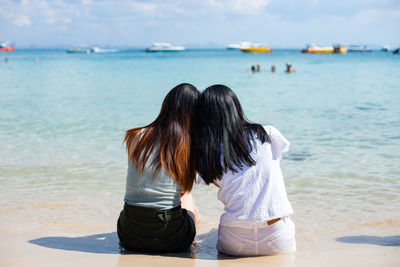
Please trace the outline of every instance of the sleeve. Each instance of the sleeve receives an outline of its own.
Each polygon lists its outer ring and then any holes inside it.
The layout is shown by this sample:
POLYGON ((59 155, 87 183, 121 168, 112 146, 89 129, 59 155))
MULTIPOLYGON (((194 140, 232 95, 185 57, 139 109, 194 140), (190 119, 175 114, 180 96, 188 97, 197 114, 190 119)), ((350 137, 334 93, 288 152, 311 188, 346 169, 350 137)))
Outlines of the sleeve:
POLYGON ((269 126, 264 126, 264 128, 269 136, 271 140, 271 148, 274 160, 283 158, 282 157, 282 153, 289 151, 290 143, 280 132, 279 130, 272 126, 268 125, 269 126))

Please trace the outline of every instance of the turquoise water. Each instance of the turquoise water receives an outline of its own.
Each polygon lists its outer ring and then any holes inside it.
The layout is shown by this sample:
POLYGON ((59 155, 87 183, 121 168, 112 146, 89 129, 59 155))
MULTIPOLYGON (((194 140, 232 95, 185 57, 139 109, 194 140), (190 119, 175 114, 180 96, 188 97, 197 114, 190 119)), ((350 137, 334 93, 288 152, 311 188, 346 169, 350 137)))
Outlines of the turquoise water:
MULTIPOLYGON (((126 156, 122 141, 126 129, 150 123, 157 116, 163 98, 170 89, 181 82, 192 83, 201 90, 212 84, 221 83, 231 87, 237 94, 250 121, 277 126, 291 143, 291 149, 281 162, 290 199, 295 209, 298 222, 305 221, 316 214, 328 220, 337 216, 350 217, 349 222, 360 218, 367 221, 377 218, 399 218, 400 191, 400 57, 389 53, 375 52, 364 54, 330 55, 311 55, 289 50, 278 50, 271 54, 244 54, 237 51, 215 50, 195 50, 174 54, 150 54, 138 51, 116 54, 68 54, 60 50, 34 50, 0 54, 0 193, 2 206, 63 202, 77 209, 88 209, 94 203, 106 208, 95 214, 117 214, 122 204, 126 166, 126 156), (284 65, 288 60, 298 72, 291 74, 284 73, 284 65), (250 65, 261 64, 261 73, 249 74, 250 65), (271 64, 277 67, 275 74, 269 71, 271 64), (5 56, 10 60, 4 64, 5 56)), ((217 220, 222 208, 218 203, 210 203, 210 196, 217 192, 197 185, 194 192, 196 201, 206 217, 217 220)))

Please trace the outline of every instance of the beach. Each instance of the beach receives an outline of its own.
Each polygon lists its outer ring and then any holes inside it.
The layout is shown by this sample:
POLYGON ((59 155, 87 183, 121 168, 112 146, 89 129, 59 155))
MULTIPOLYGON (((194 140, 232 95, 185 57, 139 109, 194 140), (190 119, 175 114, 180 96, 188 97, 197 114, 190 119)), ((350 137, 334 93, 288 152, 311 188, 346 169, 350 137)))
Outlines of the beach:
MULTIPOLYGON (((217 236, 217 221, 213 222, 205 218, 200 222, 196 239, 196 245, 192 246, 192 252, 160 255, 156 254, 152 255, 137 253, 127 254, 119 249, 117 235, 115 231, 115 221, 118 215, 118 210, 110 210, 110 215, 100 220, 96 219, 82 220, 86 215, 84 210, 75 210, 73 218, 62 220, 59 215, 54 215, 55 210, 65 209, 69 212, 68 204, 55 203, 41 206, 22 206, 1 210, 2 224, 0 236, 1 266, 154 266, 158 265, 169 266, 317 266, 399 266, 400 236, 398 235, 400 228, 400 221, 391 219, 349 225, 346 218, 325 223, 325 227, 330 227, 335 230, 310 229, 306 220, 310 219, 313 225, 312 218, 301 218, 302 214, 292 217, 296 224, 297 252, 292 255, 282 255, 258 257, 238 258, 219 255, 215 247, 217 236), (26 225, 19 228, 11 222, 24 221, 26 225), (42 214, 36 218, 30 214, 38 212, 42 214), (8 225, 4 225, 4 217, 9 221, 8 225)), ((196 188, 195 195, 202 192, 196 188)))
POLYGON ((328 55, 305 55, 296 50, 277 50, 270 54, 258 55, 216 49, 212 50, 190 50, 177 54, 148 54, 138 51, 109 55, 71 55, 62 50, 22 50, 7 54, 8 64, 0 64, 0 196, 0 266, 226 266, 246 265, 260 266, 400 266, 400 150, 400 89, 400 64, 397 57, 377 51, 366 54, 328 55), (218 255, 216 247, 218 220, 224 208, 217 198, 217 188, 195 184, 193 195, 202 217, 197 230, 196 244, 189 253, 159 255, 129 254, 119 251, 116 222, 122 208, 127 164, 126 153, 122 143, 125 130, 150 123, 159 111, 162 99, 170 89, 181 82, 190 82, 201 90, 214 83, 228 84, 237 94, 250 121, 276 126, 291 143, 289 152, 284 154, 281 164, 289 199, 295 212, 291 217, 296 226, 297 252, 292 255, 240 258, 218 255), (288 60, 297 73, 288 74, 283 71, 288 60), (249 73, 250 65, 261 64, 260 73, 249 73), (278 67, 275 73, 270 72, 270 65, 278 67))

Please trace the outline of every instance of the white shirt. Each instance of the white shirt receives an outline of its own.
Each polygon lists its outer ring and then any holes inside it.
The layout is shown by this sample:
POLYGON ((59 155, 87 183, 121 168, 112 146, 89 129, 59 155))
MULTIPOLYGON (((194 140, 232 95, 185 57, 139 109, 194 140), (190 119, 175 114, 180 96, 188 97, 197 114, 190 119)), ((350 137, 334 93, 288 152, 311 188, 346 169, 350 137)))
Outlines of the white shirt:
POLYGON ((271 220, 277 218, 285 217, 293 213, 292 207, 288 199, 282 173, 280 166, 280 161, 283 152, 288 152, 290 144, 282 134, 275 128, 271 126, 263 126, 270 138, 271 142, 266 142, 263 144, 256 138, 255 146, 250 156, 257 162, 254 166, 244 166, 243 170, 235 173, 230 171, 224 174, 221 180, 216 181, 220 188, 218 194, 218 199, 225 205, 224 212, 220 219, 220 224, 224 225, 237 226, 271 220))

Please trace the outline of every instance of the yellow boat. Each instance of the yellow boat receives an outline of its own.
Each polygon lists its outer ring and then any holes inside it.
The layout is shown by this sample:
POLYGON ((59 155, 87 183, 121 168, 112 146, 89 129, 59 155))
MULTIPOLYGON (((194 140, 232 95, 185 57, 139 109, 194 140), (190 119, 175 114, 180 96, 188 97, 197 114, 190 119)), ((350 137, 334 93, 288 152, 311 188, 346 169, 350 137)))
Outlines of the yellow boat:
POLYGON ((332 46, 327 46, 311 45, 307 45, 307 47, 305 49, 301 50, 301 53, 313 53, 318 54, 337 53, 343 54, 347 53, 347 48, 344 46, 340 44, 336 44, 332 46))
POLYGON ((344 54, 346 54, 348 50, 348 48, 343 45, 339 44, 335 44, 334 46, 334 50, 333 53, 344 54))
POLYGON ((239 49, 243 52, 250 53, 270 53, 273 51, 267 46, 249 46, 251 47, 241 48, 239 49))
POLYGON ((334 50, 333 46, 327 46, 311 45, 307 45, 306 49, 301 50, 302 53, 319 53, 317 54, 324 53, 322 54, 329 53, 333 53, 334 51, 334 50))

